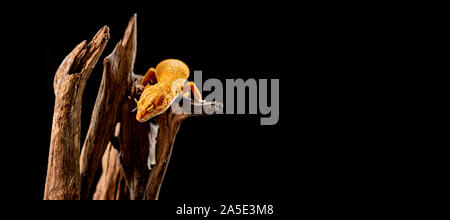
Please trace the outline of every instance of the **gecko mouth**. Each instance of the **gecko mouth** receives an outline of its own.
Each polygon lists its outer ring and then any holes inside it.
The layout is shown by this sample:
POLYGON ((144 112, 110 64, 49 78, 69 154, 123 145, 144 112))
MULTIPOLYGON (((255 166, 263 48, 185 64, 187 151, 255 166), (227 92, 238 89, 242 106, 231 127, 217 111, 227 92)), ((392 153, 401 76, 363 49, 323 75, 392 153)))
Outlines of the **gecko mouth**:
POLYGON ((148 121, 151 117, 151 114, 147 112, 144 111, 146 110, 139 110, 138 108, 136 116, 136 120, 140 122, 144 122, 148 121))
POLYGON ((144 122, 148 121, 151 117, 151 116, 152 115, 148 114, 146 115, 145 115, 137 119, 139 122, 144 122))

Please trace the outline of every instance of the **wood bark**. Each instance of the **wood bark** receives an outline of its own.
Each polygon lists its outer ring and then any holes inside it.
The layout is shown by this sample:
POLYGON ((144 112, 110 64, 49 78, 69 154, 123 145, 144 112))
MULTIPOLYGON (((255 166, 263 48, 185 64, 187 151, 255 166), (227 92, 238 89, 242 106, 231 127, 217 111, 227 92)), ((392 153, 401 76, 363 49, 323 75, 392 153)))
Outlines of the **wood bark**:
MULTIPOLYGON (((111 140, 108 144, 102 159, 102 174, 97 184, 96 191, 93 197, 94 200, 125 200, 129 198, 128 192, 125 180, 125 178, 120 166, 118 146, 116 141, 111 140)), ((116 133, 115 137, 117 137, 120 127, 120 122, 116 126, 116 133)))
POLYGON ((80 129, 81 97, 85 82, 109 38, 108 27, 102 28, 91 43, 86 46, 84 42, 77 46, 62 63, 55 76, 55 92, 56 98, 49 158, 48 172, 44 199, 67 199, 130 200, 158 199, 161 187, 168 165, 173 148, 174 140, 183 120, 193 116, 208 115, 223 111, 223 104, 214 102, 195 103, 191 99, 180 96, 166 112, 152 119, 146 123, 141 123, 136 120, 134 109, 141 93, 139 85, 143 76, 133 73, 137 44, 137 16, 133 15, 127 27, 124 36, 118 43, 112 53, 104 59, 104 68, 101 82, 86 138, 80 156, 80 129), (148 163, 150 148, 156 149, 156 163, 152 165, 148 163), (200 109, 197 114, 187 112, 182 110, 189 108, 200 109), (98 171, 102 171, 100 178, 97 182, 95 176, 98 171), (178 104, 180 100, 187 104, 182 107, 178 104), (103 43, 94 43, 98 41, 103 43))
POLYGON ((44 195, 44 199, 79 199, 80 195, 80 179, 79 166, 80 144, 82 97, 86 82, 90 75, 94 66, 99 58, 106 45, 109 38, 109 28, 105 26, 101 28, 89 44, 84 41, 79 44, 75 48, 63 61, 57 71, 54 78, 54 85, 55 102, 53 118, 47 174, 44 195))
POLYGON ((118 115, 125 95, 127 78, 131 75, 134 65, 135 60, 137 43, 136 28, 136 14, 131 19, 126 30, 123 38, 117 44, 113 52, 104 59, 104 69, 101 84, 94 107, 89 128, 84 143, 80 161, 81 183, 81 199, 88 199, 92 194, 91 189, 95 175, 100 165, 102 156, 113 133, 116 124, 118 120, 118 115))

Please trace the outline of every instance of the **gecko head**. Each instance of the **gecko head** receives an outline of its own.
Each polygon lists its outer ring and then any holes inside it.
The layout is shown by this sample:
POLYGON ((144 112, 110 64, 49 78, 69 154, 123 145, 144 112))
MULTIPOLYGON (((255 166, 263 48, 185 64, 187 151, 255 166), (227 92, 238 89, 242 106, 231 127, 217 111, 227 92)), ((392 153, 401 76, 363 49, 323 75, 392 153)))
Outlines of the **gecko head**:
POLYGON ((161 107, 157 107, 151 106, 153 107, 148 107, 147 109, 143 107, 138 107, 137 113, 136 116, 136 120, 140 122, 145 122, 156 116, 161 114, 165 112, 166 109, 165 109, 161 107), (150 108, 152 109, 149 109, 150 108))
POLYGON ((140 122, 145 122, 149 120, 154 117, 163 113, 169 108, 171 99, 169 96, 164 93, 158 92, 160 93, 149 91, 147 95, 145 92, 141 95, 145 97, 140 99, 137 105, 137 109, 136 120, 140 122))

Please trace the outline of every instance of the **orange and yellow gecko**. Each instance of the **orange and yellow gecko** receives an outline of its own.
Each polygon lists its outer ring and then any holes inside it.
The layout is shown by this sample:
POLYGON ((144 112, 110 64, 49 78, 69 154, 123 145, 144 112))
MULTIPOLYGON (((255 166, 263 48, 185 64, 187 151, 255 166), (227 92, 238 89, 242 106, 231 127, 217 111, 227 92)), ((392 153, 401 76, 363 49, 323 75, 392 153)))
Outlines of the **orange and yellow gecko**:
POLYGON ((166 111, 174 100, 176 96, 183 94, 185 96, 189 95, 189 88, 192 92, 196 101, 203 102, 199 91, 195 84, 191 81, 186 83, 190 73, 188 66, 180 60, 174 59, 168 59, 161 62, 154 68, 150 68, 142 79, 141 83, 144 89, 137 104, 137 110, 136 119, 140 122, 145 122, 158 115, 166 111), (147 85, 150 81, 151 84, 147 85))

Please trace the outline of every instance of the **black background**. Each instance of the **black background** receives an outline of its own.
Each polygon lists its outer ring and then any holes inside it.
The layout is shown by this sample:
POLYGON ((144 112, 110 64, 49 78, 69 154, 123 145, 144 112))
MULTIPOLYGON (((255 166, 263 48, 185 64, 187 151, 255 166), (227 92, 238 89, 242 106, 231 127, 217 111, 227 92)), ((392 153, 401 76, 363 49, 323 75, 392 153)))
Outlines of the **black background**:
POLYGON ((13 123, 10 137, 15 140, 14 155, 20 155, 7 165, 17 167, 11 171, 14 181, 7 182, 11 187, 21 189, 13 192, 30 199, 42 200, 46 173, 54 99, 52 86, 54 74, 64 57, 82 40, 90 40, 99 29, 105 25, 109 26, 111 37, 105 50, 88 81, 83 98, 82 125, 82 143, 87 130, 101 78, 103 58, 112 52, 113 47, 122 36, 132 14, 137 13, 138 47, 134 72, 142 74, 149 68, 168 58, 176 58, 184 61, 192 71, 203 70, 203 79, 216 78, 223 82, 227 79, 280 79, 280 115, 278 123, 272 126, 260 126, 260 115, 220 115, 204 118, 193 118, 184 122, 177 136, 172 157, 160 195, 160 200, 260 200, 281 201, 287 198, 307 202, 337 199, 341 195, 363 195, 359 189, 371 180, 363 178, 370 170, 362 165, 369 158, 367 148, 359 148, 365 131, 362 127, 363 119, 355 124, 348 114, 357 114, 359 108, 347 109, 347 98, 345 82, 355 66, 346 65, 355 61, 347 57, 347 44, 338 37, 345 34, 345 23, 324 14, 321 8, 299 7, 280 4, 183 4, 178 3, 156 4, 150 2, 140 3, 130 1, 126 5, 108 2, 107 6, 76 3, 55 5, 46 4, 28 5, 27 10, 13 11, 21 13, 9 16, 9 21, 14 21, 14 33, 7 36, 20 41, 19 48, 11 58, 16 63, 12 77, 20 76, 20 80, 13 88, 17 95, 6 97, 19 104, 11 110, 13 123))
POLYGON ((120 39, 131 16, 137 12, 138 48, 134 72, 143 74, 148 68, 167 58, 182 59, 192 70, 203 70, 203 79, 212 78, 224 79, 275 78, 280 79, 280 116, 278 124, 273 126, 260 126, 258 115, 221 115, 205 118, 193 118, 183 122, 176 140, 173 153, 160 195, 160 200, 212 200, 216 201, 261 200, 280 204, 280 210, 299 212, 305 205, 334 207, 343 206, 351 210, 355 207, 370 206, 367 202, 382 198, 381 206, 397 202, 389 198, 404 187, 396 182, 403 170, 389 166, 391 159, 401 158, 392 145, 399 145, 404 141, 390 142, 402 129, 389 123, 392 107, 375 103, 381 100, 373 94, 387 90, 385 86, 372 86, 373 81, 389 81, 394 74, 391 68, 382 64, 396 62, 398 54, 390 53, 390 44, 384 43, 394 35, 381 29, 392 21, 387 18, 383 25, 378 24, 380 17, 369 13, 371 7, 363 7, 355 11, 351 6, 320 3, 314 6, 286 4, 282 2, 259 3, 187 3, 169 2, 165 4, 148 2, 107 2, 103 3, 78 2, 38 3, 17 2, 21 7, 7 10, 2 36, 13 41, 3 41, 2 47, 12 47, 12 53, 7 56, 7 63, 4 76, 12 76, 2 85, 5 106, 3 116, 8 122, 2 157, 6 198, 34 200, 42 200, 46 173, 54 99, 52 84, 54 73, 65 56, 82 40, 89 40, 104 25, 109 25, 111 38, 88 82, 83 98, 82 133, 86 132, 101 77, 103 59, 120 39))
MULTIPOLYGON (((251 6, 206 5, 195 7, 179 4, 130 3, 127 7, 110 5, 104 8, 98 5, 60 5, 56 9, 39 5, 40 9, 27 11, 21 21, 27 47, 19 56, 21 60, 33 56, 33 64, 21 66, 31 85, 19 95, 28 99, 35 118, 22 118, 23 124, 31 122, 25 129, 30 133, 27 138, 19 137, 25 146, 30 146, 25 157, 29 164, 24 167, 31 176, 27 181, 24 193, 30 199, 42 199, 46 173, 54 100, 52 83, 54 74, 64 57, 82 40, 90 40, 99 29, 105 25, 109 26, 111 37, 105 50, 88 81, 83 98, 82 125, 82 143, 89 124, 91 113, 101 79, 103 58, 112 52, 114 46, 122 36, 132 14, 137 13, 138 47, 134 73, 143 74, 149 68, 168 58, 182 59, 192 71, 203 70, 203 79, 217 78, 225 83, 225 79, 280 79, 280 117, 277 125, 260 126, 260 115, 220 115, 204 118, 193 118, 184 122, 177 136, 172 157, 160 195, 161 200, 187 199, 260 200, 277 201, 284 197, 293 196, 289 186, 307 171, 292 164, 304 162, 294 152, 302 147, 302 128, 295 122, 301 115, 301 107, 284 105, 288 101, 297 96, 301 103, 300 86, 295 81, 301 73, 301 60, 296 60, 299 53, 295 45, 288 41, 301 26, 294 26, 293 20, 289 20, 291 14, 273 15, 273 10, 283 11, 268 5, 255 7, 251 6), (290 111, 297 116, 293 119, 288 117, 290 111), (288 122, 295 126, 288 127, 288 122)), ((28 113, 30 109, 20 108, 24 112, 28 113)), ((22 165, 18 160, 16 165, 22 165)))

